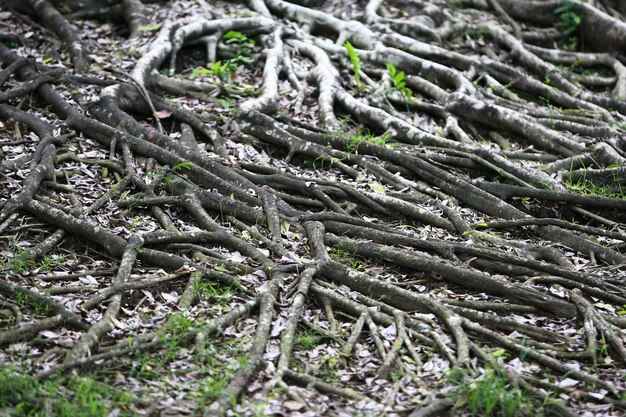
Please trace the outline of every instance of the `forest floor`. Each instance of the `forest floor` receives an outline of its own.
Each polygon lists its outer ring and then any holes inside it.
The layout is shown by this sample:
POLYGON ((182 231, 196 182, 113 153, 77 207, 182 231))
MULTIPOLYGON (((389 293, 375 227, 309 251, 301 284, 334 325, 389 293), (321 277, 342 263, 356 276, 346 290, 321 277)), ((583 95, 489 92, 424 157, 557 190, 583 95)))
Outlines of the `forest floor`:
POLYGON ((439 416, 622 416, 626 411, 626 172, 626 7, 619 1, 408 0, 394 1, 273 0, 141 2, 137 0, 8 0, 0 3, 0 362, 0 414, 8 416, 439 416))

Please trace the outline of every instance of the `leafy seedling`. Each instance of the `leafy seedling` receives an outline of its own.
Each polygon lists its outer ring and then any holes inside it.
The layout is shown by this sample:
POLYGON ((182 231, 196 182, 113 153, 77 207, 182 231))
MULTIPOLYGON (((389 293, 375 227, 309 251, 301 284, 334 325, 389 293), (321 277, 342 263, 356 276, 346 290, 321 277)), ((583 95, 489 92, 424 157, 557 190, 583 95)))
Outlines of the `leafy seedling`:
POLYGON ((582 16, 576 12, 577 8, 576 4, 568 0, 559 7, 553 11, 559 16, 560 20, 554 26, 565 35, 568 36, 572 34, 577 31, 582 22, 582 16))
POLYGON ((388 74, 393 84, 393 88, 397 91, 401 93, 404 97, 408 99, 412 96, 412 92, 406 85, 405 79, 405 75, 404 71, 398 71, 396 67, 391 63, 389 62, 385 65, 387 66, 388 74))
POLYGON ((554 10, 554 13, 559 16, 559 21, 555 24, 555 28, 559 30, 567 39, 563 49, 570 50, 575 50, 579 44, 579 38, 575 35, 582 23, 582 16, 577 12, 578 6, 570 0, 566 0, 562 5, 554 10))
POLYGON ((346 41, 344 45, 348 54, 349 59, 352 65, 353 73, 353 79, 358 88, 360 84, 360 70, 361 66, 360 63, 360 59, 357 54, 355 49, 349 41, 346 41))
POLYGON ((250 64, 254 61, 249 56, 255 44, 254 40, 250 39, 244 34, 240 32, 236 31, 228 31, 223 37, 225 43, 231 45, 235 46, 235 57, 229 61, 236 63, 250 64))

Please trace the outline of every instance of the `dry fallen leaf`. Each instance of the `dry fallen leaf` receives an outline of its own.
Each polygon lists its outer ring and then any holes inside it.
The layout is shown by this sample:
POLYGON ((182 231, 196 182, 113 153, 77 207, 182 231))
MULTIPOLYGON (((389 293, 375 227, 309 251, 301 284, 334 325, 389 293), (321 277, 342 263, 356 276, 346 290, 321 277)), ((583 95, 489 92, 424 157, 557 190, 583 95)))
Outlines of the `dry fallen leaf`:
POLYGON ((301 403, 296 401, 290 400, 288 400, 283 403, 283 404, 286 409, 293 411, 297 411, 303 408, 304 406, 305 405, 301 403))
POLYGON ((161 295, 164 300, 169 303, 177 303, 180 297, 176 292, 172 292, 168 293, 165 292, 161 293, 161 295))
POLYGON ((156 111, 155 114, 159 119, 164 119, 170 117, 172 113, 172 111, 165 109, 164 110, 156 111))
POLYGON ((559 387, 566 388, 575 386, 579 384, 581 382, 579 381, 574 379, 568 378, 566 378, 559 382, 559 387))

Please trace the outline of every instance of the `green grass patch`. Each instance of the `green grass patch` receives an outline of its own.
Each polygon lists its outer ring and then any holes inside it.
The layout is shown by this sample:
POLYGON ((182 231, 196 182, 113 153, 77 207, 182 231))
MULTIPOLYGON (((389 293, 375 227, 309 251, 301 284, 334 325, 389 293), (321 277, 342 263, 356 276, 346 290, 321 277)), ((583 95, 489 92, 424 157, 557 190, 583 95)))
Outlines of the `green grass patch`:
POLYGON ((566 179, 565 184, 567 188, 570 192, 592 196, 597 196, 618 199, 624 199, 625 195, 619 186, 617 192, 614 187, 607 185, 598 185, 587 179, 583 179, 575 182, 569 179, 566 179))
MULTIPOLYGON (((195 360, 200 367, 206 371, 206 375, 202 380, 199 388, 196 393, 200 404, 205 406, 220 398, 224 395, 224 391, 229 385, 232 377, 238 369, 248 365, 248 359, 247 352, 250 341, 248 337, 236 339, 225 339, 219 342, 212 339, 206 339, 200 346, 196 348, 196 356, 195 360)), ((232 397, 233 406, 237 404, 237 399, 232 397)))
POLYGON ((206 278, 200 277, 195 280, 195 286, 194 291, 197 298, 203 301, 208 301, 215 305, 223 307, 227 307, 235 291, 233 287, 209 281, 206 278))
POLYGON ((510 417, 534 415, 548 416, 552 415, 542 400, 537 399, 522 388, 508 381, 505 375, 492 369, 487 369, 477 378, 473 378, 468 370, 455 369, 448 373, 447 378, 451 383, 457 386, 456 390, 450 395, 455 402, 456 411, 465 415, 485 417, 510 417))
POLYGON ((62 264, 65 260, 65 256, 49 255, 45 255, 41 258, 37 258, 34 256, 27 250, 21 247, 16 246, 13 250, 13 258, 11 259, 10 266, 14 274, 22 274, 36 269, 41 272, 51 271, 56 266, 62 264))
POLYGON ((348 143, 347 146, 347 152, 353 152, 357 148, 360 143, 365 142, 371 143, 377 145, 385 147, 391 138, 389 134, 382 136, 378 136, 368 131, 364 131, 357 134, 351 135, 347 138, 348 143))
POLYGON ((44 380, 17 372, 10 367, 0 369, 0 416, 19 416, 92 417, 106 416, 115 410, 119 410, 119 416, 132 416, 137 415, 129 409, 133 399, 133 394, 115 389, 88 376, 82 377, 73 377, 65 380, 58 378, 44 380))
POLYGON ((310 329, 298 330, 295 336, 293 345, 296 351, 309 351, 316 347, 318 343, 318 337, 316 332, 310 329))

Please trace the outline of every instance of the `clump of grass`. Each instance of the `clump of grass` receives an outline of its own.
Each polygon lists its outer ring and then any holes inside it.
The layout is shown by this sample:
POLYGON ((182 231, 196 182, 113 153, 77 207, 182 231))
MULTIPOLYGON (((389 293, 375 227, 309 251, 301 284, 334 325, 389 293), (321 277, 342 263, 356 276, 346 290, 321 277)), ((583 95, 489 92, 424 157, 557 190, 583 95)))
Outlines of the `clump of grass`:
MULTIPOLYGON (((570 168, 569 172, 564 178, 564 184, 570 192, 586 195, 604 197, 618 199, 626 199, 624 191, 621 186, 621 179, 618 174, 618 171, 614 171, 611 178, 608 177, 601 181, 601 184, 597 184, 586 176, 587 167, 583 166, 582 175, 575 175, 573 168, 570 168)), ((619 168, 619 165, 612 165, 607 168, 619 168)))
POLYGON ((181 348, 183 347, 185 334, 193 327, 193 320, 184 313, 177 313, 169 315, 165 324, 158 332, 158 336, 159 342, 165 347, 164 354, 164 358, 167 362, 176 359, 176 358, 181 348))
POLYGON ((136 415, 128 409, 133 398, 132 394, 120 391, 104 383, 100 383, 91 377, 73 377, 64 381, 60 378, 44 380, 17 372, 11 366, 0 370, 0 413, 9 413, 1 415, 42 417, 46 416, 65 417, 97 417, 109 414, 115 410, 125 410, 121 415, 136 415))
POLYGON ((194 293, 200 300, 211 301, 212 303, 223 307, 228 305, 234 293, 234 291, 232 287, 210 282, 203 278, 198 278, 195 283, 194 293))
POLYGON ((381 136, 377 136, 372 133, 368 131, 366 132, 362 132, 358 134, 352 135, 348 137, 348 141, 347 148, 348 152, 354 151, 358 146, 361 142, 366 142, 381 146, 385 146, 390 140, 390 135, 388 134, 381 136))
POLYGON ((42 272, 50 270, 57 265, 62 264, 65 260, 65 256, 49 255, 45 255, 38 259, 29 251, 21 247, 16 246, 13 251, 13 258, 11 259, 10 266, 12 270, 15 274, 22 274, 31 270, 36 269, 42 272))
POLYGON ((140 348, 133 351, 134 360, 132 365, 131 374, 134 377, 146 379, 158 379, 164 375, 168 368, 167 364, 176 360, 179 356, 183 348, 187 345, 189 341, 187 333, 196 325, 201 325, 183 312, 168 315, 165 321, 157 331, 157 337, 160 348, 157 352, 148 352, 140 348))
POLYGON ((578 181, 573 181, 570 179, 566 179, 565 184, 569 191, 576 193, 585 195, 605 197, 617 199, 625 199, 625 193, 619 189, 619 191, 615 191, 613 187, 606 185, 598 185, 587 179, 582 179, 578 181))
POLYGON ((303 351, 307 351, 311 350, 317 346, 318 338, 315 332, 309 329, 304 329, 306 330, 301 330, 296 333, 294 341, 294 349, 298 351, 302 350, 303 351))
POLYGON ((498 371, 487 368, 482 375, 473 379, 467 370, 452 370, 448 375, 448 380, 458 388, 452 394, 455 403, 455 407, 459 413, 467 413, 472 416, 489 417, 513 417, 527 415, 547 415, 543 402, 532 396, 524 389, 509 382, 505 375, 498 371))
MULTIPOLYGON (((241 338, 226 340, 219 343, 210 339, 206 339, 197 347, 198 353, 197 358, 203 369, 207 369, 207 374, 202 380, 197 393, 200 404, 207 405, 213 401, 222 397, 231 380, 232 376, 239 369, 248 365, 247 347, 250 340, 245 337, 241 338)), ((235 406, 237 398, 231 398, 235 406)))
POLYGON ((41 315, 45 316, 49 313, 51 309, 51 305, 41 300, 28 295, 27 293, 15 292, 15 301, 19 306, 23 307, 30 308, 34 314, 39 316, 41 315))

